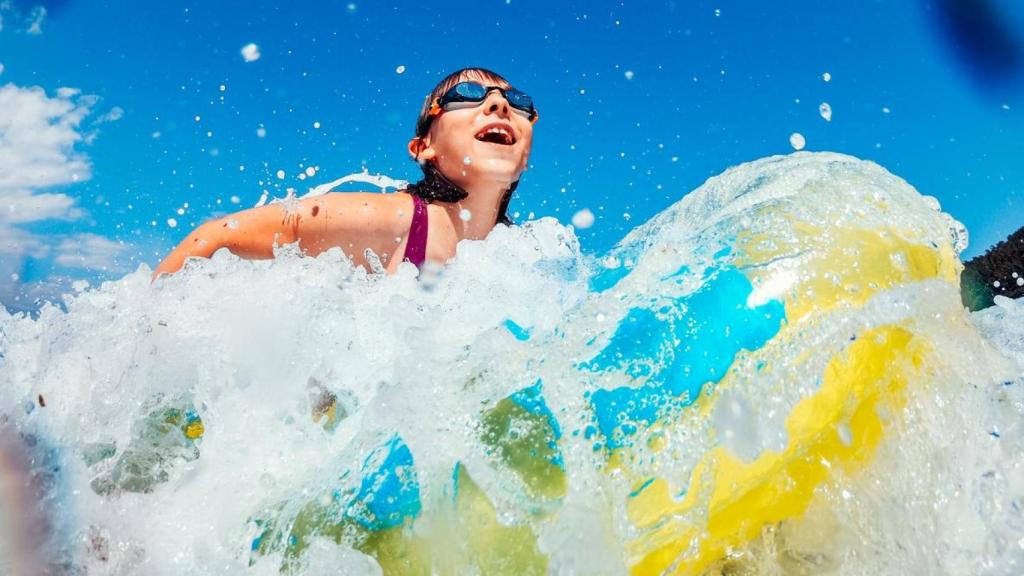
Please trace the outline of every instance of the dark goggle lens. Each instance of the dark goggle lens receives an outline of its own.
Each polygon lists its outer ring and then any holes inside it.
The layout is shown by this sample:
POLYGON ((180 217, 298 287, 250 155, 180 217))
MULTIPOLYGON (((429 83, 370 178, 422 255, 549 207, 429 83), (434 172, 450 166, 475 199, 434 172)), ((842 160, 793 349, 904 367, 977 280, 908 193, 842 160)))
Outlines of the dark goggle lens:
POLYGON ((533 99, 525 93, 514 88, 506 90, 496 87, 486 87, 476 82, 462 82, 452 87, 441 99, 441 104, 445 105, 455 102, 482 102, 492 88, 499 90, 509 103, 513 107, 533 115, 534 111, 533 99))
POLYGON ((470 101, 481 101, 486 98, 487 90, 484 86, 476 83, 463 82, 456 85, 453 88, 446 96, 453 94, 470 101))
POLYGON ((529 112, 533 112, 534 106, 533 101, 531 97, 525 93, 513 88, 505 91, 504 95, 512 106, 529 112))

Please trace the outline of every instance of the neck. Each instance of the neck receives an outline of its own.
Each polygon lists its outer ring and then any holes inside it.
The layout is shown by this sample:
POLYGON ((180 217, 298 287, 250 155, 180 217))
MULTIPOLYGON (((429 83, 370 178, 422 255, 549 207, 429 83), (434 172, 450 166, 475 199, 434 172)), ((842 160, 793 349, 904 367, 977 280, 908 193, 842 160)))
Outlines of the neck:
POLYGON ((502 200, 510 188, 510 184, 506 182, 486 182, 478 184, 467 190, 469 196, 456 202, 440 204, 450 220, 459 240, 468 239, 475 240, 484 239, 496 225, 502 200), (463 221, 462 210, 468 211, 469 219, 463 221))
POLYGON ((463 189, 449 180, 432 165, 425 165, 424 170, 424 179, 408 187, 410 192, 440 206, 444 211, 460 241, 464 239, 483 239, 494 227, 497 222, 503 199, 515 188, 515 183, 499 180, 489 180, 475 183, 470 189, 463 189), (465 209, 469 219, 463 219, 462 214, 465 209))

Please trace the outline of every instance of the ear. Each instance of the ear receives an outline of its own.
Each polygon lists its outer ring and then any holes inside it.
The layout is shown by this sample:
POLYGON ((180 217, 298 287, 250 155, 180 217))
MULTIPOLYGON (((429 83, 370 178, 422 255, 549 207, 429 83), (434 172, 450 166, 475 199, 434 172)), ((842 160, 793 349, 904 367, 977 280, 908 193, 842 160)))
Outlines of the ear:
POLYGON ((415 137, 411 139, 408 144, 408 150, 411 157, 419 162, 423 162, 431 160, 435 158, 436 152, 429 142, 430 136, 428 135, 421 137, 415 137))

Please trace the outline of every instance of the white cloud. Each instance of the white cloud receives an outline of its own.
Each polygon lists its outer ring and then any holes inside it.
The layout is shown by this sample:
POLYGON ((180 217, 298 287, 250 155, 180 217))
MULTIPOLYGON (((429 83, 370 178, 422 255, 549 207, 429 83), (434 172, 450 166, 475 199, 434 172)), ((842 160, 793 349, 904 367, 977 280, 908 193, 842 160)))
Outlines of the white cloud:
POLYGON ((82 211, 74 206, 75 199, 63 193, 33 193, 27 190, 6 190, 0 187, 0 225, 7 223, 26 223, 49 219, 74 220, 82 216, 82 211))
POLYGON ((23 88, 10 84, 0 87, 0 190, 47 188, 86 180, 91 177, 91 167, 85 155, 76 151, 74 147, 82 138, 78 130, 81 121, 90 112, 91 99, 75 98, 77 91, 59 89, 57 98, 49 98, 40 87, 23 88))
MULTIPOLYGON (((0 303, 14 309, 31 308, 39 298, 52 299, 68 288, 70 275, 63 273, 27 282, 21 277, 29 259, 48 260, 59 268, 117 273, 126 271, 124 266, 118 264, 118 258, 128 250, 127 246, 95 234, 87 233, 45 235, 27 230, 19 225, 48 220, 77 220, 86 213, 77 206, 77 199, 58 188, 91 179, 92 173, 89 158, 78 148, 86 143, 80 127, 99 99, 72 88, 60 88, 52 98, 41 87, 24 87, 8 84, 0 87, 0 303)), ((112 121, 123 116, 123 110, 115 106, 97 121, 112 121)))
POLYGON ((126 245, 92 233, 81 233, 63 239, 56 248, 55 262, 63 267, 114 272, 122 272, 127 270, 118 258, 128 249, 126 245))
POLYGON ((38 35, 42 33, 41 27, 42 23, 48 11, 42 6, 37 6, 32 9, 30 16, 31 22, 27 31, 28 34, 38 35))
POLYGON ((246 62, 252 62, 258 60, 261 56, 259 48, 255 43, 249 43, 243 47, 240 51, 241 55, 246 62))

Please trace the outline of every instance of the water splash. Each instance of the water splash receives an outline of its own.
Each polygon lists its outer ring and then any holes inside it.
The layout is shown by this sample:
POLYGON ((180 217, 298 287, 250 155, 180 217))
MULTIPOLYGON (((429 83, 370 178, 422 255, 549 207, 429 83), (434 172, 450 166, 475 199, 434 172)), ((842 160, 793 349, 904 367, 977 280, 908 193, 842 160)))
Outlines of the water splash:
MULTIPOLYGON (((174 574, 217 566, 231 572, 276 574, 283 565, 307 575, 344 566, 355 574, 402 570, 387 546, 398 546, 444 573, 486 561, 491 570, 624 571, 639 561, 624 543, 650 541, 629 500, 664 489, 675 499, 708 454, 723 449, 745 464, 779 451, 795 440, 785 419, 817 392, 827 368, 857 345, 896 351, 894 325, 923 349, 901 411, 878 409, 890 436, 862 471, 835 469, 808 501, 806 514, 766 526, 712 566, 720 571, 837 573, 1018 573, 1024 554, 1016 543, 1024 534, 1020 413, 1024 346, 1014 302, 967 317, 947 268, 962 232, 907 184, 876 165, 839 155, 802 153, 749 163, 720 175, 631 233, 610 253, 593 258, 582 253, 572 230, 549 219, 496 229, 486 241, 463 242, 453 263, 419 282, 411 264, 386 278, 353 268, 338 249, 310 259, 285 246, 272 261, 242 261, 225 252, 187 264, 185 271, 151 286, 148 268, 67 298, 65 311, 47 306, 36 319, 0 312, 0 409, 7 455, 48 455, 31 466, 42 495, 17 497, 18 506, 52 526, 16 551, 0 544, 0 567, 12 558, 98 574, 174 574), (373 493, 394 480, 402 499, 374 503, 373 493), (618 398, 638 399, 648 407, 615 408, 618 398), (618 469, 609 466, 611 448, 619 450, 618 469), (635 478, 668 479, 640 485, 635 478), (876 262, 889 276, 873 276, 876 262)), ((861 446, 864 428, 841 421, 833 431, 840 446, 861 446)), ((712 509, 701 503, 676 511, 673 521, 699 527, 712 509)), ((5 464, 0 478, 23 478, 27 472, 5 464)), ((0 526, 20 526, 28 513, 0 526)))

